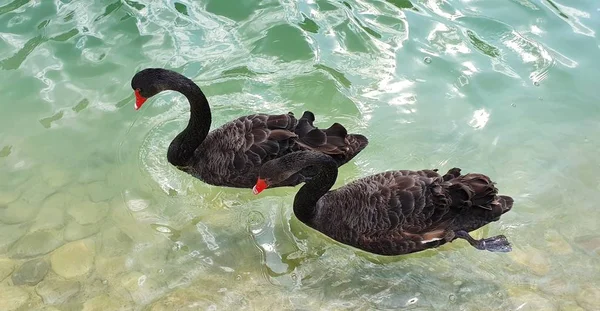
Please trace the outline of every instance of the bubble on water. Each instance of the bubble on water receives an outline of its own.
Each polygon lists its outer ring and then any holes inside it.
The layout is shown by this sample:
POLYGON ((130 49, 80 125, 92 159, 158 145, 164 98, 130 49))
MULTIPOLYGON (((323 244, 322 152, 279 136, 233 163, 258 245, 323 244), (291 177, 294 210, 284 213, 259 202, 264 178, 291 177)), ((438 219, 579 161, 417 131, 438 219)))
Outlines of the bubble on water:
POLYGON ((425 57, 423 61, 424 61, 425 64, 430 64, 432 61, 431 57, 425 57))
POLYGON ((449 300, 452 302, 456 301, 456 295, 452 294, 449 295, 449 300))
POLYGON ((147 200, 141 199, 130 199, 126 201, 127 206, 131 212, 138 212, 143 210, 149 207, 149 203, 147 200))
POLYGON ((257 234, 261 232, 265 219, 264 215, 258 211, 252 211, 248 214, 247 219, 247 224, 250 230, 255 234, 257 234))
POLYGON ((514 103, 511 104, 512 107, 516 107, 516 104, 514 103))
POLYGON ((539 86, 540 85, 539 81, 534 81, 534 86, 539 86))
POLYGON ((412 297, 414 298, 409 299, 406 304, 408 307, 408 305, 412 305, 418 302, 418 298, 416 297, 412 297))
POLYGON ((242 279, 241 275, 237 275, 235 278, 236 281, 240 281, 242 279))
POLYGON ((167 227, 168 226, 154 225, 150 225, 157 231, 163 233, 170 233, 172 232, 171 228, 167 227))
POLYGON ((253 225, 257 225, 261 224, 264 220, 264 216, 258 211, 251 211, 248 215, 248 224, 253 225))
POLYGON ((292 273, 291 276, 292 280, 294 280, 294 282, 297 278, 296 274, 294 273, 292 273))
POLYGON ((174 252, 175 251, 182 250, 182 249, 184 245, 181 241, 176 241, 173 247, 174 252))
POLYGON ((164 273, 164 269, 159 269, 158 272, 160 274, 164 273))

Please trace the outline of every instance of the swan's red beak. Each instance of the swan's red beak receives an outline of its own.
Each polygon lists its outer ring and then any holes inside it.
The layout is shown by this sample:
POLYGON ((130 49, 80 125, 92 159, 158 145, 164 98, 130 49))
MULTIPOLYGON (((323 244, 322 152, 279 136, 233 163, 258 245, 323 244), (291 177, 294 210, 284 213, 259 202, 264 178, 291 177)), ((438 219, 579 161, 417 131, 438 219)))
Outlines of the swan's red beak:
POLYGON ((254 192, 252 193, 256 195, 258 194, 268 187, 268 186, 264 179, 259 178, 256 183, 252 190, 254 192))
POLYGON ((134 107, 136 111, 137 110, 141 108, 141 107, 147 99, 141 95, 140 96, 139 90, 135 90, 135 92, 136 102, 134 107))

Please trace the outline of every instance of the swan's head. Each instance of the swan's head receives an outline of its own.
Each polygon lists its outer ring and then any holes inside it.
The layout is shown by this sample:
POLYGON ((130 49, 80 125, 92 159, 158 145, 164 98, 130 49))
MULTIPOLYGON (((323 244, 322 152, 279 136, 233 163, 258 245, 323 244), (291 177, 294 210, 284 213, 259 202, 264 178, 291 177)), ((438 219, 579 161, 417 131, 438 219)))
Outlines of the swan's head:
POLYGON ((281 162, 281 158, 269 161, 262 165, 261 169, 260 169, 258 178, 256 183, 252 190, 255 195, 259 194, 261 192, 266 189, 270 186, 284 180, 291 175, 286 173, 284 169, 282 172, 281 162))
POLYGON ((165 90, 172 89, 178 85, 180 79, 179 78, 180 74, 169 70, 158 68, 147 68, 135 74, 131 81, 131 86, 135 93, 136 101, 134 108, 137 110, 142 106, 147 99, 165 90))
POLYGON ((268 161, 261 166, 256 184, 253 188, 253 193, 258 194, 268 187, 282 183, 297 173, 304 177, 315 176, 321 170, 321 166, 325 164, 337 167, 335 163, 331 157, 314 151, 296 151, 279 158, 268 161))
POLYGON ((298 163, 292 163, 299 159, 297 159, 300 152, 296 152, 267 162, 261 166, 256 184, 253 188, 253 194, 258 194, 270 186, 277 184, 285 180, 302 168, 292 164, 300 164, 298 163))

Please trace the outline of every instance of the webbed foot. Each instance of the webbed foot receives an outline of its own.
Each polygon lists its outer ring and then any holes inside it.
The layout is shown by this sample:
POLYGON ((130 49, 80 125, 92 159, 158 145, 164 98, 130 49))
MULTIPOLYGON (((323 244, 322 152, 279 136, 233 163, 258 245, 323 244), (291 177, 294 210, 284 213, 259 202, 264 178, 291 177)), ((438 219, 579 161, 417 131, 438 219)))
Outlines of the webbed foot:
POLYGON ((510 252, 512 249, 511 245, 507 238, 503 235, 500 235, 488 238, 477 240, 471 237, 468 232, 460 230, 462 231, 456 231, 456 237, 461 238, 466 240, 474 247, 480 250, 487 250, 491 252, 510 252))

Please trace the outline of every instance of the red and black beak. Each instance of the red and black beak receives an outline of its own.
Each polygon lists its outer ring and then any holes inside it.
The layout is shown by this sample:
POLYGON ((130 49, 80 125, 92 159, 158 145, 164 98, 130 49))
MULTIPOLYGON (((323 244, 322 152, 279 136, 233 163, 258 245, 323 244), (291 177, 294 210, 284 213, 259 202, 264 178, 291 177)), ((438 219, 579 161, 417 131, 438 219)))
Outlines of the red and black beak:
POLYGON ((258 179, 255 185, 252 190, 255 195, 259 194, 261 192, 265 189, 268 188, 268 184, 266 183, 264 179, 258 178, 258 179))
POLYGON ((137 110, 141 108, 141 107, 147 99, 140 94, 139 89, 136 89, 134 93, 135 93, 136 100, 134 108, 137 110))

